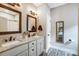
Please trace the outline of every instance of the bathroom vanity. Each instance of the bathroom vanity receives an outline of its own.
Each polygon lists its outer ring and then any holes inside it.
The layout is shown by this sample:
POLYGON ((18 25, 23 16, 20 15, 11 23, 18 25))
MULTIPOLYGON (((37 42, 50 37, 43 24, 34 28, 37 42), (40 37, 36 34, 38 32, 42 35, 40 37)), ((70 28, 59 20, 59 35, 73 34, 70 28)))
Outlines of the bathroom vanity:
MULTIPOLYGON (((17 33, 22 34, 22 29, 21 24, 22 26, 21 22, 22 24, 21 20, 22 21, 21 15, 22 15, 21 11, 16 10, 5 5, 1 4, 0 5, 0 35, 6 35, 2 38, 0 38, 0 56, 38 56, 42 54, 44 50, 44 36, 35 36, 35 34, 30 37, 24 38, 20 38, 18 39, 16 38, 17 34, 16 36, 17 33), (9 35, 10 37, 9 38, 5 36, 7 35, 5 34, 16 34, 14 36, 16 37, 13 37, 13 35, 9 35)), ((29 15, 27 15, 27 32, 33 33, 32 32, 38 33, 37 32, 37 18, 29 15)))
POLYGON ((44 49, 44 37, 40 36, 36 36, 28 38, 26 40, 22 41, 13 41, 16 43, 9 45, 9 43, 4 45, 1 45, 0 50, 0 56, 38 56, 43 53, 44 49))

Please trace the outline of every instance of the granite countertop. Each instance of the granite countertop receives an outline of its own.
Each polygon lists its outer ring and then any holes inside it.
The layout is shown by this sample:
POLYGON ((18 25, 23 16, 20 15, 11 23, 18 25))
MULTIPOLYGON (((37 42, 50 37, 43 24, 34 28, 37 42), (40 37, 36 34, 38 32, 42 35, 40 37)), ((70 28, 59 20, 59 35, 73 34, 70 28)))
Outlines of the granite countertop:
MULTIPOLYGON (((36 39, 41 38, 41 36, 37 36, 39 37, 34 37, 26 38, 25 40, 21 41, 17 40, 18 42, 18 43, 8 46, 0 46, 0 53, 4 52, 11 49, 15 48, 24 44, 28 44, 26 43, 30 42, 34 40, 38 40, 36 39)), ((11 43, 11 42, 10 41, 10 43, 11 43)))

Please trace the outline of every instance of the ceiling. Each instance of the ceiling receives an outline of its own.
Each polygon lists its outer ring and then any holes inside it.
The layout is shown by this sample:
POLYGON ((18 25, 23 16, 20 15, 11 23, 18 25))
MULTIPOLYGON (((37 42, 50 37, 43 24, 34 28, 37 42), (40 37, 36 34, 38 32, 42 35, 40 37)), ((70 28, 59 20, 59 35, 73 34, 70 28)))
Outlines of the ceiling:
POLYGON ((67 3, 33 3, 33 5, 35 5, 37 7, 41 6, 45 4, 46 4, 50 7, 48 8, 54 8, 65 4, 67 3))
POLYGON ((46 4, 44 3, 33 3, 34 6, 38 7, 46 4))
POLYGON ((65 4, 67 3, 47 3, 50 8, 54 8, 65 4))

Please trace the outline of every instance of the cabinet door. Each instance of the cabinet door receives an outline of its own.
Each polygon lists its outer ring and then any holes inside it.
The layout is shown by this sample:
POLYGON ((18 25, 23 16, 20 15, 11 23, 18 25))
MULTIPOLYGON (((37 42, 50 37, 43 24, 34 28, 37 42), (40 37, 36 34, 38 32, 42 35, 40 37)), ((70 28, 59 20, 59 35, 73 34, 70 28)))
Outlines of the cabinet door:
POLYGON ((44 39, 42 38, 40 39, 38 39, 37 42, 37 55, 39 56, 44 50, 44 39))
POLYGON ((36 46, 32 47, 30 47, 29 50, 29 56, 36 56, 36 46))
POLYGON ((16 56, 28 56, 28 50, 26 50, 21 53, 16 56))
POLYGON ((41 42, 39 38, 37 41, 37 55, 38 57, 41 53, 41 42))
POLYGON ((41 40, 40 45, 41 43, 40 47, 41 45, 40 51, 41 49, 41 54, 44 50, 44 40, 41 40))
POLYGON ((39 44, 41 43, 37 44, 37 55, 38 57, 41 53, 41 44, 39 44))
POLYGON ((21 52, 26 50, 27 48, 28 50, 28 44, 24 44, 24 45, 19 46, 9 50, 4 52, 0 54, 2 56, 15 56, 21 52))

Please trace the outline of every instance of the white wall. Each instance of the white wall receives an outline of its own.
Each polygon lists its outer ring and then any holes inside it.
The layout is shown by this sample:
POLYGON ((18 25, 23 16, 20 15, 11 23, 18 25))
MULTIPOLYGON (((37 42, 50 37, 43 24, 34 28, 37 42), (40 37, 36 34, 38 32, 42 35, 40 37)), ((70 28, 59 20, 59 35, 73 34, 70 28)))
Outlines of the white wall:
POLYGON ((52 8, 58 7, 62 5, 66 4, 68 3, 48 3, 48 5, 51 9, 52 8))
POLYGON ((78 8, 77 4, 65 4, 67 5, 63 5, 56 8, 52 8, 51 11, 52 25, 52 34, 51 32, 52 36, 51 45, 52 47, 55 43, 55 47, 56 46, 60 48, 60 47, 66 49, 67 49, 72 53, 73 53, 77 54, 77 50, 78 46, 77 47, 78 43, 77 40, 78 42, 78 29, 77 31, 78 27, 78 8), (72 43, 70 45, 66 46, 63 45, 65 44, 58 44, 56 41, 56 21, 64 21, 64 43, 70 39, 72 40, 72 43), (64 46, 65 47, 62 47, 60 46, 64 46))
POLYGON ((47 47, 46 51, 47 53, 50 47, 51 34, 51 19, 50 12, 50 8, 46 9, 48 10, 47 18, 46 27, 46 47, 47 47))
POLYGON ((50 25, 51 27, 50 19, 51 21, 50 14, 50 7, 49 9, 48 5, 44 4, 46 5, 43 5, 37 8, 40 14, 39 15, 38 23, 42 25, 43 27, 43 33, 42 33, 45 37, 45 44, 46 52, 50 46, 49 42, 50 40, 50 35, 48 38, 48 34, 50 34, 51 30, 51 29, 50 25))
POLYGON ((43 33, 41 33, 45 35, 46 33, 46 23, 47 19, 46 14, 47 16, 47 10, 46 12, 47 8, 47 7, 48 6, 45 5, 41 6, 37 8, 40 14, 39 15, 38 24, 41 24, 43 27, 43 33))

